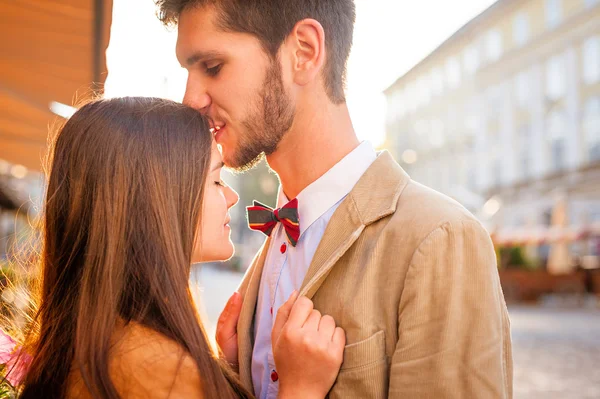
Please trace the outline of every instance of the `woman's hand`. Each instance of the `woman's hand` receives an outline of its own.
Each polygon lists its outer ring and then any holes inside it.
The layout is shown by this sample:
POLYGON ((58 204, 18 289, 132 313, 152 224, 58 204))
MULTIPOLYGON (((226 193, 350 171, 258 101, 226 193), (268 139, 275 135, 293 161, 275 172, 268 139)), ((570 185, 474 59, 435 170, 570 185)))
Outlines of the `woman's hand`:
POLYGON ((305 297, 298 298, 298 294, 294 292, 278 311, 272 332, 272 342, 274 358, 279 378, 279 398, 325 398, 335 381, 343 360, 343 352, 345 344, 345 333, 340 327, 336 327, 334 319, 330 316, 322 316, 320 312, 314 309, 313 302, 305 297))
POLYGON ((242 306, 242 298, 239 292, 235 292, 228 301, 218 320, 216 331, 216 341, 225 360, 237 371, 238 367, 238 352, 237 329, 237 325, 242 306))

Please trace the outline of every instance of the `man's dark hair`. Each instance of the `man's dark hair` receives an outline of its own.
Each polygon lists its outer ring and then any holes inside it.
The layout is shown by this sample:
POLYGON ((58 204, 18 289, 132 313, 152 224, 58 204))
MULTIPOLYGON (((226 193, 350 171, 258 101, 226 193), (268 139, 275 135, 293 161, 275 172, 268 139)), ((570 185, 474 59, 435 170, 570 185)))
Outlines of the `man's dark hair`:
POLYGON ((217 26, 224 31, 248 33, 258 38, 264 48, 271 57, 275 57, 281 45, 297 23, 303 19, 310 18, 317 20, 324 27, 327 58, 325 63, 324 78, 325 89, 331 101, 337 104, 345 102, 345 93, 346 63, 351 49, 355 15, 355 7, 354 0, 155 0, 158 10, 158 17, 166 25, 176 25, 182 12, 190 7, 215 6, 218 16, 217 26))

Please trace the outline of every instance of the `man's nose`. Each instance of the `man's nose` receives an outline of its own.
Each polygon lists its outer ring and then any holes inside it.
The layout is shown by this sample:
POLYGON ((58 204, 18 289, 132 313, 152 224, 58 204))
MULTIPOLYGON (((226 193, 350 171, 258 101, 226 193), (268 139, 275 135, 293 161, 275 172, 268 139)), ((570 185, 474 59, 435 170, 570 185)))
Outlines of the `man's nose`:
POLYGON ((212 103, 211 98, 207 91, 205 86, 204 86, 199 82, 194 81, 192 78, 188 78, 188 81, 186 85, 186 89, 183 100, 183 103, 203 113, 207 113, 208 109, 212 103))

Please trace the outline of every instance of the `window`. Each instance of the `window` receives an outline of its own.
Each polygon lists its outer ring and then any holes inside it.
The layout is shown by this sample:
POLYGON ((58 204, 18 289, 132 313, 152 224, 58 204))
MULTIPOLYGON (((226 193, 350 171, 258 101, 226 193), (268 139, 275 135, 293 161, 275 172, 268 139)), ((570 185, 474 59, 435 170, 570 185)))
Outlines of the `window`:
POLYGON ((560 171, 564 169, 565 165, 565 139, 558 139, 551 142, 551 165, 553 171, 560 171))
POLYGON ((584 111, 584 115, 583 128, 586 139, 589 159, 591 161, 600 161, 600 97, 596 96, 589 99, 586 103, 584 111))
POLYGON ((396 122, 399 119, 403 118, 405 114, 405 108, 403 94, 402 90, 395 90, 388 98, 387 109, 388 121, 392 123, 396 122))
POLYGON ((429 171, 431 186, 434 190, 440 191, 442 178, 439 165, 438 162, 429 162, 429 171))
POLYGON ((477 192, 478 188, 478 175, 477 177, 478 165, 477 158, 475 153, 471 154, 471 161, 468 167, 467 172, 467 188, 473 192, 477 192))
POLYGON ((585 83, 590 84, 596 83, 600 81, 600 36, 594 36, 587 39, 583 44, 583 78, 585 83))
POLYGON ((491 156, 493 157, 492 162, 492 186, 494 187, 498 187, 502 185, 502 166, 503 164, 498 154, 496 152, 491 156))
POLYGON ((491 30, 487 35, 485 40, 486 56, 488 61, 492 62, 497 61, 501 57, 503 49, 502 48, 502 37, 500 31, 496 30, 491 30))
POLYGON ((546 23, 548 28, 553 28, 557 27, 560 23, 562 19, 562 0, 546 0, 546 23))
POLYGON ((430 150, 431 146, 429 142, 430 121, 426 119, 420 119, 413 123, 412 132, 413 130, 413 139, 411 142, 411 148, 420 152, 426 152, 430 150))
POLYGON ((531 89, 530 84, 530 77, 529 72, 525 71, 518 74, 515 79, 515 89, 516 101, 517 105, 521 108, 525 108, 529 105, 530 101, 530 93, 531 89))
POLYGON ((482 122, 479 100, 474 98, 469 101, 458 115, 458 117, 464 121, 461 127, 465 132, 465 141, 464 143, 467 148, 472 149, 475 143, 475 138, 480 130, 482 122))
POLYGON ((566 140, 565 140, 567 128, 566 115, 563 110, 557 110, 550 113, 547 119, 547 134, 550 145, 551 167, 552 171, 559 171, 564 169, 565 163, 566 140))
POLYGON ((488 152, 490 172, 490 185, 493 187, 499 187, 502 182, 502 165, 503 167, 501 152, 502 151, 501 146, 502 145, 500 136, 501 132, 497 128, 493 128, 493 130, 489 130, 488 133, 486 147, 487 145, 488 152))
POLYGON ((528 179, 531 175, 532 169, 532 161, 531 157, 532 151, 532 139, 531 126, 528 124, 523 124, 518 130, 518 141, 519 145, 518 152, 518 175, 524 180, 528 179))
POLYGON ((454 56, 447 61, 445 66, 446 78, 448 85, 448 87, 452 89, 456 88, 460 85, 461 77, 460 69, 460 65, 458 61, 454 56))
POLYGON ((466 136, 470 138, 471 138, 475 137, 479 128, 480 120, 478 115, 473 113, 474 114, 468 114, 465 119, 465 124, 466 136))
POLYGON ((417 101, 415 101, 416 97, 416 84, 413 82, 407 85, 405 89, 405 98, 409 99, 407 100, 406 110, 411 113, 415 111, 417 109, 418 105, 417 101))
POLYGON ((440 69, 438 68, 434 68, 431 72, 430 78, 431 82, 431 89, 432 93, 434 96, 438 96, 442 94, 444 87, 444 82, 443 75, 440 69))
POLYGON ((473 74, 478 70, 479 66, 479 57, 477 49, 474 44, 465 49, 463 56, 464 70, 469 74, 473 74))
POLYGON ((550 100, 555 101, 563 97, 566 92, 566 71, 565 58, 561 55, 557 55, 548 60, 546 67, 546 95, 550 100))
POLYGON ((513 22, 513 37, 514 41, 518 46, 522 46, 527 43, 530 37, 530 30, 528 16, 524 13, 518 13, 513 22))
POLYGON ((399 119, 403 118, 406 114, 407 109, 406 108, 406 98, 405 93, 404 91, 400 91, 396 93, 395 98, 395 106, 397 111, 397 116, 399 119))
POLYGON ((502 91, 500 86, 494 86, 487 89, 486 98, 488 122, 497 122, 501 117, 504 104, 504 100, 502 91))
POLYGON ((431 122, 428 140, 431 147, 435 148, 439 148, 443 147, 445 143, 444 128, 444 124, 439 120, 433 120, 431 122))
POLYGON ((431 98, 431 94, 427 77, 422 77, 417 80, 416 88, 417 92, 417 96, 416 101, 418 102, 419 106, 428 104, 431 98))
POLYGON ((446 162, 444 162, 447 166, 448 175, 447 176, 447 188, 452 189, 459 184, 461 169, 460 171, 461 166, 460 159, 455 159, 453 155, 449 155, 445 157, 446 162))

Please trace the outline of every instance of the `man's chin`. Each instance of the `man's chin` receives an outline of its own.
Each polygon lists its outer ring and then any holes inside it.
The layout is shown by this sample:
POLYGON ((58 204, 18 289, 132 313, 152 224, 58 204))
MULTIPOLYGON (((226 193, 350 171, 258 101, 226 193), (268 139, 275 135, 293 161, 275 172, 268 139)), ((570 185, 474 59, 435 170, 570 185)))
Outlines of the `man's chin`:
POLYGON ((226 147, 221 145, 221 153, 223 162, 226 167, 234 170, 238 168, 236 155, 227 149, 230 147, 226 147))
POLYGON ((244 158, 237 156, 233 156, 225 151, 223 153, 223 161, 226 167, 234 171, 239 172, 245 172, 250 170, 257 166, 264 158, 264 154, 260 154, 253 159, 244 158))

